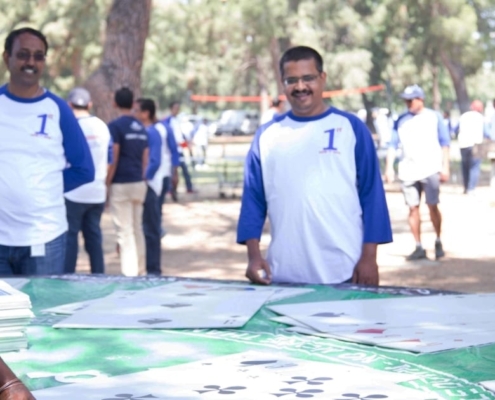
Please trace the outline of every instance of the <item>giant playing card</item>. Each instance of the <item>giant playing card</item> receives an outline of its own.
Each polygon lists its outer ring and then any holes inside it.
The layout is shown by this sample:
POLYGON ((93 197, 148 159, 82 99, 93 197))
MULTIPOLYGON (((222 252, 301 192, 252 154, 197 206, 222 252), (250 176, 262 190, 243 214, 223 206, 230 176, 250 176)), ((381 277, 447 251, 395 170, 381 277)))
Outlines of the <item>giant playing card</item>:
POLYGON ((63 321, 53 326, 59 328, 96 328, 141 329, 222 328, 242 327, 275 292, 269 288, 252 288, 244 286, 196 284, 172 284, 154 288, 137 291, 119 291, 99 300, 95 300, 63 321))
POLYGON ((478 294, 476 295, 463 295, 420 297, 324 302, 275 306, 268 307, 278 313, 288 316, 305 325, 294 327, 291 331, 369 344, 374 344, 386 347, 426 353, 491 343, 495 342, 495 306, 495 294, 478 294))
POLYGON ((93 379, 87 382, 36 391, 32 394, 39 400, 56 400, 61 399, 84 400, 155 399, 180 400, 216 399, 258 400, 280 398, 285 399, 300 398, 341 400, 352 399, 425 400, 436 400, 441 398, 436 395, 406 388, 399 383, 416 378, 410 375, 385 372, 346 366, 294 359, 278 354, 248 352, 229 356, 187 364, 176 367, 157 369, 139 373, 108 378, 93 379))

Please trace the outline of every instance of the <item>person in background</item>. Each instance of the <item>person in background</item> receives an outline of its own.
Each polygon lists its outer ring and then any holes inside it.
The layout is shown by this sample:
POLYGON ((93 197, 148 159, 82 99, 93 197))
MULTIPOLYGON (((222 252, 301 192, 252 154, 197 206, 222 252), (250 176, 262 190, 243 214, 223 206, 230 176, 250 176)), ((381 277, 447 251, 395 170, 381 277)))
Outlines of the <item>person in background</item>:
POLYGON ((162 138, 155 126, 156 120, 156 105, 152 99, 140 98, 136 102, 135 114, 137 118, 144 126, 148 132, 149 154, 149 160, 145 175, 147 183, 147 191, 143 209, 143 228, 146 246, 146 271, 148 275, 161 275, 161 235, 160 230, 161 226, 159 196, 162 190, 163 178, 159 173, 160 165, 162 161, 162 138))
POLYGON ((121 270, 124 275, 129 276, 143 275, 146 271, 145 243, 142 225, 143 207, 147 190, 145 179, 149 156, 148 143, 148 134, 142 123, 133 116, 133 92, 128 88, 124 87, 116 91, 114 97, 114 103, 120 114, 118 118, 109 123, 109 128, 113 141, 113 153, 114 161, 109 169, 107 177, 107 186, 109 186, 109 198, 111 213, 117 233, 117 237, 120 254, 121 270))
POLYGON ((48 46, 46 38, 40 31, 30 28, 20 28, 9 33, 4 44, 3 60, 9 74, 9 82, 0 88, 0 275, 40 275, 63 274, 65 262, 67 224, 64 194, 92 181, 95 174, 92 158, 86 139, 72 111, 65 101, 41 86, 39 82, 44 70, 48 46))
POLYGON ((262 125, 273 120, 274 117, 283 113, 283 108, 284 104, 283 101, 277 98, 272 99, 272 100, 270 108, 263 113, 260 120, 260 124, 262 125))
POLYGON ((458 143, 461 154, 462 171, 464 190, 464 194, 473 194, 475 188, 478 182, 483 155, 481 149, 485 137, 489 137, 489 133, 486 128, 483 114, 484 108, 483 103, 479 100, 474 100, 470 106, 470 110, 462 114, 459 119, 458 138, 458 143))
MULTIPOLYGON (((170 104, 170 115, 163 120, 162 122, 169 125, 174 134, 180 159, 180 165, 186 186, 187 193, 194 193, 193 185, 184 154, 185 149, 189 149, 189 141, 183 133, 177 116, 180 111, 180 103, 175 101, 170 104)), ((174 201, 178 201, 177 190, 178 180, 176 185, 171 185, 170 191, 174 201)))
POLYGON ((68 103, 74 113, 85 136, 89 146, 95 168, 95 180, 69 192, 65 193, 65 201, 67 213, 68 228, 65 262, 65 273, 74 273, 76 268, 78 249, 78 233, 82 231, 85 249, 88 254, 90 261, 91 273, 103 274, 105 270, 103 250, 103 241, 100 223, 107 196, 106 189, 106 181, 108 166, 112 161, 112 141, 107 125, 100 119, 90 114, 89 110, 92 106, 90 93, 84 88, 76 87, 69 92, 68 103))
POLYGON ((419 209, 422 192, 424 192, 432 223, 436 233, 435 250, 435 258, 438 259, 445 256, 441 239, 441 233, 442 217, 438 206, 439 202, 440 183, 448 181, 450 173, 449 156, 450 136, 440 114, 424 106, 424 90, 419 85, 412 85, 405 88, 401 96, 405 103, 408 111, 399 116, 395 123, 387 155, 385 174, 387 182, 393 182, 395 178, 394 164, 398 147, 402 145, 402 158, 399 163, 398 177, 402 184, 402 189, 406 203, 409 208, 409 225, 416 243, 416 249, 405 258, 410 261, 428 258, 422 245, 421 238, 421 221, 419 209))
POLYGON ((209 138, 208 135, 208 130, 207 121, 205 118, 201 118, 193 132, 192 141, 195 147, 196 161, 195 165, 196 169, 200 169, 204 168, 206 164, 207 150, 209 138))

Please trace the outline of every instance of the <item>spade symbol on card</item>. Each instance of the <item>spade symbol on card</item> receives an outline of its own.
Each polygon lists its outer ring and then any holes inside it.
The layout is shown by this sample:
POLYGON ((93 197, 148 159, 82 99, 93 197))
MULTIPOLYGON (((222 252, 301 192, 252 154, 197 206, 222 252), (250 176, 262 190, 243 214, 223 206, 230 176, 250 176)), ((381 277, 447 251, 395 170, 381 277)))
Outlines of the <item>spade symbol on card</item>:
POLYGON ((345 398, 335 400, 347 400, 351 399, 362 400, 383 399, 387 399, 388 397, 389 396, 378 394, 373 394, 362 397, 363 395, 355 393, 347 393, 340 395, 344 397, 345 398))
POLYGON ((194 390, 200 394, 202 394, 210 392, 216 392, 219 394, 236 394, 236 392, 242 390, 247 389, 246 387, 240 386, 235 386, 223 387, 216 385, 205 385, 207 386, 203 386, 203 390, 194 390))
POLYGON ((139 320, 138 322, 150 325, 166 323, 173 321, 168 319, 150 318, 152 319, 139 320))
POLYGON ((314 397, 314 395, 319 393, 323 393, 325 391, 318 389, 310 389, 299 391, 297 389, 289 388, 284 388, 279 391, 284 393, 273 393, 273 395, 277 397, 281 397, 289 395, 295 395, 292 397, 301 398, 310 398, 314 397))
POLYGON ((336 318, 345 315, 345 313, 340 313, 326 312, 322 312, 320 313, 319 313, 311 315, 313 317, 317 317, 332 318, 336 318))
POLYGON ((190 292, 192 293, 187 293, 179 294, 179 296, 191 297, 204 296, 206 295, 204 293, 194 292, 190 292))
POLYGON ((159 398, 150 394, 143 396, 136 397, 132 394, 116 394, 115 397, 102 399, 103 400, 120 400, 147 399, 159 399, 159 398))
POLYGON ((177 308, 188 307, 192 306, 191 304, 181 303, 172 303, 168 304, 162 304, 162 307, 166 307, 174 309, 177 308))
POLYGON ((306 377, 302 376, 295 376, 290 378, 292 380, 290 381, 286 381, 284 382, 292 385, 292 384, 304 382, 309 385, 321 385, 325 382, 333 379, 329 377, 321 377, 310 379, 306 377))

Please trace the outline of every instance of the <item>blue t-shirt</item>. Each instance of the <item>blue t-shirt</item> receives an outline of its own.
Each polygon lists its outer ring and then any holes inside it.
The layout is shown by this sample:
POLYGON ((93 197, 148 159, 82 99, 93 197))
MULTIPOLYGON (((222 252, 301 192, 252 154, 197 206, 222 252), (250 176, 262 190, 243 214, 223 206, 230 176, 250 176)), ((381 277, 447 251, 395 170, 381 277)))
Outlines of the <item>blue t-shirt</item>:
POLYGON ((120 146, 119 156, 114 177, 111 183, 129 183, 143 181, 143 152, 148 146, 148 135, 146 130, 142 124, 135 117, 125 115, 118 118, 109 123, 109 129, 114 143, 120 146))

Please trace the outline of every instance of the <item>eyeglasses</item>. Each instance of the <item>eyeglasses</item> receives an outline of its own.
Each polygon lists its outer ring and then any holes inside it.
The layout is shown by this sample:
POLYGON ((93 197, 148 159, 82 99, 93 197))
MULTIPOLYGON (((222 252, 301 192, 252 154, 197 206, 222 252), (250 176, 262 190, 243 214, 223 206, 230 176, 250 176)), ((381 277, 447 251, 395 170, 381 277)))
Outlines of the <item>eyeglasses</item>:
POLYGON ((304 75, 300 77, 289 77, 284 79, 283 82, 285 86, 289 86, 296 85, 300 80, 304 83, 311 83, 315 81, 319 76, 320 75, 304 75))
POLYGON ((45 61, 46 57, 44 53, 40 52, 30 53, 32 52, 20 50, 22 51, 17 52, 16 54, 16 58, 20 61, 29 61, 32 57, 36 62, 40 62, 45 61))

